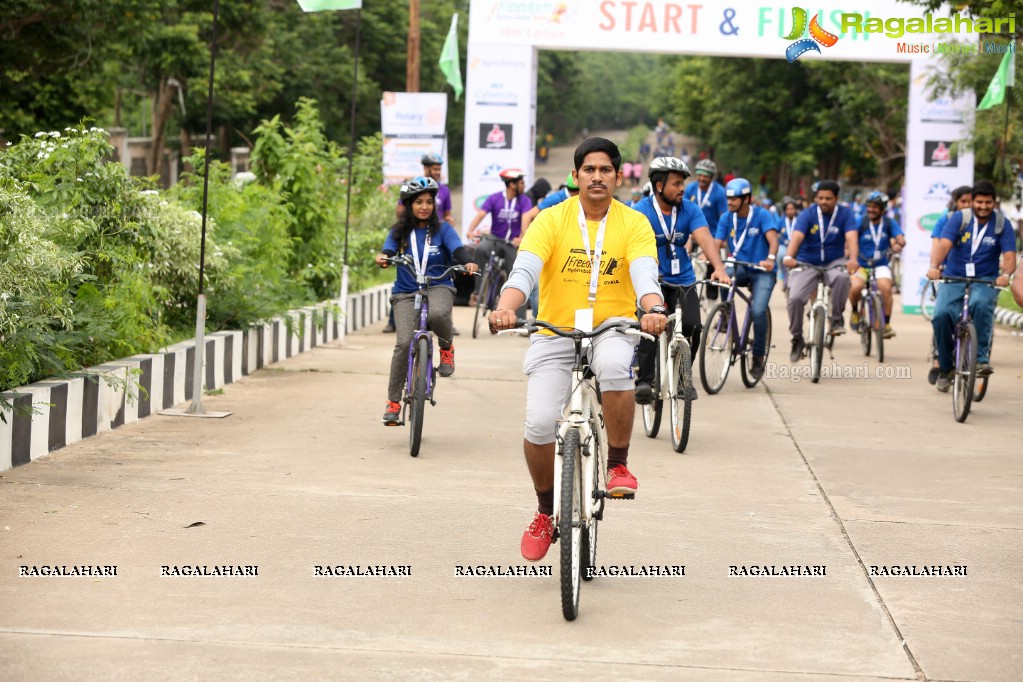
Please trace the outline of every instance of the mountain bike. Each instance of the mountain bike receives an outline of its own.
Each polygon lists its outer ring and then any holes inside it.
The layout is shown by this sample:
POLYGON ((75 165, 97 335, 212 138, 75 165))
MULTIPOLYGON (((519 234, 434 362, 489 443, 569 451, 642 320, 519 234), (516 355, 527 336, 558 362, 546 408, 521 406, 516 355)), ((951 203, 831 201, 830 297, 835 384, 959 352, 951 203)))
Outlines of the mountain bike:
POLYGON ((515 329, 503 330, 497 333, 527 335, 546 329, 558 336, 572 339, 574 343, 571 396, 558 423, 555 464, 555 531, 552 541, 560 543, 560 580, 562 611, 565 619, 571 621, 578 616, 581 581, 593 579, 588 569, 596 567, 597 527, 603 516, 605 499, 633 499, 635 494, 611 495, 606 492, 606 461, 607 439, 597 383, 589 368, 589 340, 607 332, 624 333, 654 340, 653 336, 640 331, 638 322, 626 320, 609 320, 590 332, 555 326, 540 320, 529 321, 519 320, 515 329))
POLYGON ((815 298, 807 314, 811 331, 811 338, 804 351, 804 355, 809 355, 811 367, 811 379, 812 383, 818 383, 820 379, 824 348, 828 349, 830 354, 834 339, 830 327, 826 329, 826 322, 829 315, 831 291, 826 282, 825 273, 830 269, 841 270, 845 269, 845 265, 821 266, 797 261, 797 266, 789 272, 805 268, 816 270, 819 276, 815 298))
POLYGON ((484 325, 488 314, 495 309, 500 296, 501 289, 506 281, 505 260, 492 248, 497 238, 490 236, 485 236, 480 242, 477 248, 488 242, 492 244, 487 263, 484 267, 475 310, 472 334, 473 339, 478 338, 481 321, 484 325))
POLYGON ((426 400, 432 405, 437 405, 433 395, 437 373, 433 363, 433 336, 428 324, 429 297, 428 292, 433 282, 446 279, 453 273, 468 272, 463 265, 455 265, 447 268, 439 276, 418 276, 411 256, 407 255, 403 257, 386 257, 386 261, 394 265, 408 268, 416 277, 418 289, 415 295, 414 308, 420 311, 419 325, 410 341, 407 368, 407 375, 402 398, 403 409, 402 418, 398 425, 404 425, 407 419, 410 425, 409 437, 410 455, 417 458, 420 450, 426 400))
POLYGON ((878 288, 877 283, 875 263, 884 257, 867 259, 868 280, 855 311, 860 321, 858 330, 864 355, 870 357, 873 339, 878 356, 878 362, 884 362, 884 331, 887 320, 884 312, 882 296, 878 288))
POLYGON ((956 421, 964 423, 970 411, 971 404, 975 398, 975 393, 978 347, 978 336, 969 311, 970 288, 974 284, 985 284, 994 286, 995 280, 963 277, 943 276, 942 282, 956 282, 965 284, 961 314, 953 333, 953 380, 952 384, 953 412, 956 421))
MULTIPOLYGON (((734 276, 730 285, 714 284, 728 290, 727 297, 712 309, 705 322, 700 345, 700 357, 701 383, 708 394, 717 394, 723 387, 731 366, 739 361, 743 384, 748 388, 753 388, 759 381, 752 376, 752 295, 748 295, 738 287, 737 280, 734 276), (736 294, 747 305, 742 327, 738 325, 736 310, 736 294)), ((767 329, 765 353, 765 362, 770 351, 772 321, 769 307, 767 313, 767 329)), ((743 266, 757 270, 764 271, 758 264, 727 259, 726 264, 743 266)))
POLYGON ((653 401, 642 406, 642 414, 645 433, 649 438, 655 438, 659 430, 665 397, 669 400, 672 445, 676 452, 683 453, 688 443, 691 421, 692 390, 693 382, 691 348, 688 340, 682 333, 683 308, 685 287, 661 281, 661 287, 677 291, 675 311, 668 316, 669 327, 672 331, 670 336, 666 333, 658 336, 657 343, 654 380, 652 384, 653 401))

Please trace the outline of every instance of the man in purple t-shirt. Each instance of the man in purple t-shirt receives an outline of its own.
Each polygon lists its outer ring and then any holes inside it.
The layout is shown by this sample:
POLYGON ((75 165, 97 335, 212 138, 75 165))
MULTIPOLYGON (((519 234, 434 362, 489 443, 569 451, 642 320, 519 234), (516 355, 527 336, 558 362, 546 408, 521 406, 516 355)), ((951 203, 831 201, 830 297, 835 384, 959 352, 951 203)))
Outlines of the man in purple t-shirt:
POLYGON ((514 264, 521 235, 522 218, 532 207, 532 203, 528 197, 524 195, 525 189, 524 172, 516 168, 507 168, 499 174, 505 185, 505 191, 496 193, 488 197, 477 212, 467 230, 468 237, 474 239, 480 236, 479 224, 489 213, 491 217, 490 234, 483 239, 475 249, 475 259, 481 271, 485 269, 491 250, 504 258, 506 272, 510 272, 514 264))

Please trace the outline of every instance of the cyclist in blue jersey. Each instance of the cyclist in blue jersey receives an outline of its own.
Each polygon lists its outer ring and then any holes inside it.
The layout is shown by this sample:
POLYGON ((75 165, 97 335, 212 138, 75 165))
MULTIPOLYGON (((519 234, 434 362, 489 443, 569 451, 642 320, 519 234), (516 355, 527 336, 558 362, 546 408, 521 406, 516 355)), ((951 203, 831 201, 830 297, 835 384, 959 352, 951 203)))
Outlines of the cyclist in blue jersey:
MULTIPOLYGON (((665 282, 686 287, 682 293, 674 289, 661 288, 668 311, 674 311, 678 297, 683 296, 683 310, 682 331, 693 349, 698 347, 701 328, 699 301, 695 285, 696 277, 684 247, 690 237, 704 250, 713 269, 712 279, 728 284, 730 280, 722 265, 717 247, 703 213, 694 202, 683 201, 684 181, 690 176, 688 167, 677 157, 656 157, 648 168, 652 194, 631 207, 646 216, 654 232, 658 251, 659 275, 665 282)), ((653 398, 652 383, 654 379, 657 343, 645 339, 640 341, 637 357, 639 368, 635 392, 637 404, 649 404, 653 398)), ((695 387, 691 397, 696 398, 695 387)))
MULTIPOLYGON (((471 272, 478 270, 455 230, 449 223, 439 221, 435 201, 439 186, 432 178, 418 177, 400 186, 400 196, 405 208, 402 218, 390 229, 381 252, 376 258, 377 264, 384 268, 389 267, 385 257, 392 257, 399 253, 411 255, 417 272, 422 275, 437 274, 454 261, 464 265, 471 272)), ((389 373, 387 404, 383 418, 384 425, 397 425, 400 419, 402 387, 406 377, 409 347, 420 315, 414 308, 414 301, 418 288, 415 276, 404 267, 398 268, 391 303, 395 313, 396 339, 389 373)), ((452 310, 455 289, 452 280, 448 278, 433 285, 429 290, 429 325, 438 338, 441 361, 437 371, 443 378, 454 374, 454 360, 452 310)))
MULTIPOLYGON (((1001 213, 994 210, 995 190, 991 182, 981 180, 972 188, 972 208, 952 213, 944 227, 935 256, 932 260, 927 275, 930 280, 942 277, 940 264, 947 259, 944 271, 946 276, 995 279, 995 286, 1006 286, 1016 267, 1015 236, 1011 226, 1001 213)), ((966 284, 958 282, 945 282, 938 290, 932 322, 940 367, 940 373, 936 383, 937 390, 947 392, 951 385, 953 366, 953 331, 959 319, 966 284)), ((977 334, 977 375, 984 377, 994 372, 990 362, 990 350, 997 290, 986 283, 971 286, 970 312, 977 334)))
POLYGON ((753 319, 753 331, 751 376, 758 381, 763 376, 766 363, 766 342, 768 331, 767 310, 776 279, 774 269, 778 249, 777 226, 774 218, 767 209, 751 204, 752 192, 751 182, 743 178, 734 178, 725 187, 729 212, 721 216, 715 233, 717 248, 726 248, 735 260, 759 264, 763 271, 755 270, 743 265, 735 265, 734 273, 738 286, 749 286, 752 290, 751 306, 753 319))
POLYGON ((850 208, 837 205, 841 187, 836 181, 825 180, 814 184, 813 191, 814 204, 805 209, 797 218, 784 261, 785 267, 790 268, 788 305, 789 327, 792 338, 791 362, 798 362, 805 348, 802 332, 804 309, 811 295, 815 292, 819 275, 815 270, 805 269, 792 272, 798 261, 829 268, 824 275, 831 290, 831 334, 836 336, 844 333, 843 313, 847 302, 850 286, 850 275, 858 269, 858 230, 850 208), (834 267, 846 264, 846 272, 841 272, 834 267))
POLYGON ((624 202, 626 206, 633 207, 643 198, 643 191, 641 187, 637 185, 631 188, 631 195, 630 199, 624 202))
MULTIPOLYGON (((777 223, 777 228, 779 244, 779 253, 784 254, 791 237, 799 210, 796 200, 787 198, 783 203, 781 215, 778 216, 777 223)), ((778 268, 779 276, 783 283, 783 290, 787 291, 787 269, 781 262, 781 258, 778 261, 778 268)))
MULTIPOLYGON (((947 211, 938 218, 932 231, 931 238, 930 264, 936 262, 941 234, 948 219, 954 212, 972 208, 972 187, 963 185, 953 190, 947 207, 947 211)), ((928 380, 931 385, 935 385, 940 373, 940 367, 936 356, 928 375, 928 380)), ((944 260, 939 266, 944 267, 944 260)))
POLYGON ((905 247, 906 239, 900 226, 893 220, 884 214, 889 198, 882 192, 875 190, 869 193, 865 201, 865 214, 859 225, 859 263, 860 267, 852 277, 849 300, 852 308, 850 325, 854 332, 858 330, 860 320, 856 311, 863 291, 869 278, 868 259, 873 259, 878 289, 882 296, 885 320, 883 334, 884 338, 893 338, 895 334, 890 322, 893 309, 893 275, 885 252, 890 249, 894 253, 899 253, 905 247))
MULTIPOLYGON (((695 202, 703 213, 707 224, 713 232, 720 220, 721 215, 727 213, 728 209, 724 187, 715 180, 718 170, 715 163, 709 159, 702 159, 696 164, 695 171, 696 182, 691 183, 685 188, 684 195, 685 200, 695 202)), ((712 286, 705 289, 706 298, 716 300, 718 296, 717 288, 712 286)), ((694 246, 690 245, 690 251, 694 246)))

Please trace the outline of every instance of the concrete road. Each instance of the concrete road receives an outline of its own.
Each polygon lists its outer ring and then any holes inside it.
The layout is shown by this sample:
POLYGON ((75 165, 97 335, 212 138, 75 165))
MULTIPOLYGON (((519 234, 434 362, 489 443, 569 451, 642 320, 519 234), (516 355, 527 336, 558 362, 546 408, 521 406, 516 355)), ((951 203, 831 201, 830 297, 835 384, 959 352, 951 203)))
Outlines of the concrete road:
MULTIPOLYGON (((569 624, 561 616, 557 577, 457 577, 458 567, 523 566, 517 543, 536 505, 520 450, 525 381, 519 371, 525 339, 468 337, 472 310, 457 307, 457 374, 439 383, 437 405, 428 410, 421 456, 409 457, 406 429, 380 425, 392 337, 372 328, 349 337, 348 347, 322 347, 241 380, 205 404, 234 412, 224 421, 157 416, 92 438, 0 476, 0 674, 4 680, 138 679, 578 679, 589 675, 651 680, 1023 680, 1023 587, 1019 567, 1023 536, 1019 415, 1023 409, 1023 338, 999 331, 991 390, 963 425, 953 422, 950 397, 926 385, 924 355, 929 332, 922 320, 898 316, 886 366, 906 379, 853 378, 852 372, 877 370, 848 335, 835 345, 835 363, 849 378, 826 378, 819 384, 778 378, 789 367, 782 301, 775 300, 774 379, 749 391, 734 374, 718 396, 700 395, 688 452, 673 453, 666 433, 646 439, 638 415, 630 465, 641 483, 637 500, 612 504, 601 527, 598 563, 604 567, 684 566, 684 577, 601 577, 583 586, 580 618, 569 624), (317 576, 315 566, 381 567, 407 576, 317 576), (116 567, 116 575, 66 577, 18 575, 80 565, 116 567), (966 575, 871 575, 874 567, 939 567, 966 575), (257 567, 255 576, 161 576, 223 566, 257 567), (824 575, 749 575, 794 565, 823 568, 824 575)), ((540 564, 559 569, 555 550, 540 564)))

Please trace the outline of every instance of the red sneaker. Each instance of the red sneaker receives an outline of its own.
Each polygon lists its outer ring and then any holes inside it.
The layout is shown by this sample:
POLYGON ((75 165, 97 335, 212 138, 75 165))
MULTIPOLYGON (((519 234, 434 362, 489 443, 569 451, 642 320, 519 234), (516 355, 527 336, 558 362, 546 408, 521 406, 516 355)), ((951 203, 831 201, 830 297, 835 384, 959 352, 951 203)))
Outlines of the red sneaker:
POLYGON ((522 536, 520 547, 523 558, 530 561, 538 561, 544 558, 551 544, 554 527, 552 519, 547 515, 536 512, 532 521, 522 536))
POLYGON ((398 425, 400 422, 401 404, 397 402, 388 401, 383 418, 383 423, 389 426, 398 425))
POLYGON ((438 368, 438 373, 443 377, 450 377, 455 372, 454 361, 454 349, 453 346, 447 349, 440 349, 440 364, 438 368))
POLYGON ((634 494, 638 488, 638 484, 637 480, 624 465, 620 465, 608 470, 608 475, 607 492, 613 495, 634 494))

